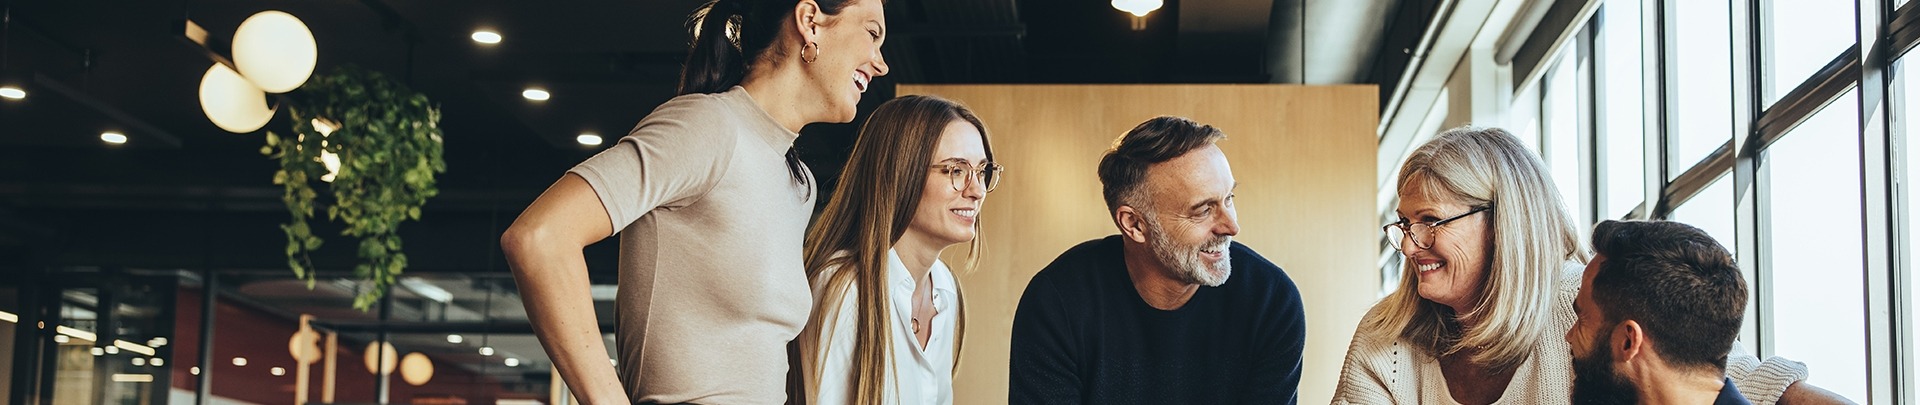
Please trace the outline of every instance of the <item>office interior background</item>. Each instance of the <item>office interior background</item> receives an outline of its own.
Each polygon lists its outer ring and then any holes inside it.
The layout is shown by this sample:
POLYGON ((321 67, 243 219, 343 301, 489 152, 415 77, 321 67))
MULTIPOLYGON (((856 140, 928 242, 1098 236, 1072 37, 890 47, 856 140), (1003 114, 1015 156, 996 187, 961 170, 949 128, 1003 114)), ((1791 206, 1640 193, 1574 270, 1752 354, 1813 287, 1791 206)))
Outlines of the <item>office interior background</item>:
MULTIPOLYGON (((1223 128, 1236 176, 1247 186, 1239 201, 1244 241, 1287 269, 1303 289, 1311 328, 1301 402, 1327 403, 1352 329, 1370 304, 1396 285, 1401 266, 1377 228, 1394 217, 1393 175, 1410 149, 1446 128, 1469 124, 1509 128, 1541 155, 1581 223, 1624 218, 1677 220, 1704 228, 1736 253, 1753 293, 1743 340, 1755 352, 1806 362, 1815 383, 1861 403, 1918 403, 1920 201, 1907 181, 1919 173, 1920 73, 1903 58, 1920 40, 1920 7, 1907 0, 891 0, 885 57, 892 68, 862 99, 862 115, 896 94, 940 94, 979 110, 1010 170, 981 215, 990 247, 980 267, 962 276, 974 312, 955 390, 958 403, 1004 403, 1006 334, 1020 289, 1038 268, 1075 242, 1110 234, 1092 172, 1101 148, 1133 124, 1159 114, 1185 115, 1223 128)), ((275 403, 556 404, 571 401, 534 337, 497 244, 499 234, 540 191, 569 167, 610 144, 673 91, 688 36, 681 25, 698 0, 562 2, 365 0, 173 1, 5 0, 0 26, 0 371, 0 397, 13 404, 275 403), (356 278, 354 241, 319 214, 313 231, 328 242, 310 255, 316 282, 299 280, 288 264, 279 164, 260 154, 268 131, 289 135, 296 122, 283 110, 252 131, 216 127, 199 90, 204 76, 235 58, 242 21, 268 10, 285 11, 311 31, 316 77, 349 65, 384 74, 440 106, 446 169, 418 218, 400 228, 409 262, 387 296, 365 311, 353 308, 354 298, 374 285, 356 278)), ((797 144, 824 193, 831 191, 859 121, 807 127, 797 144)), ((597 314, 611 332, 617 243, 609 239, 587 249, 597 314)))

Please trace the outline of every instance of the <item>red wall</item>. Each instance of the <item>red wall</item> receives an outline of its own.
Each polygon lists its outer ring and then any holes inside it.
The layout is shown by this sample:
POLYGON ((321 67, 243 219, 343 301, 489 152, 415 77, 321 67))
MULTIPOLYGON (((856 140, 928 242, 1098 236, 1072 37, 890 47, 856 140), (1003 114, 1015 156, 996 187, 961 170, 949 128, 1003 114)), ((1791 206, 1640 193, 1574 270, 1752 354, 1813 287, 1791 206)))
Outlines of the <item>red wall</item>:
MULTIPOLYGON (((294 396, 296 364, 288 350, 288 340, 298 329, 298 323, 222 300, 216 309, 213 393, 218 396, 263 404, 291 403, 294 396), (272 376, 268 370, 273 367, 285 367, 286 376, 272 376), (247 366, 234 366, 231 361, 235 356, 248 359, 247 366)), ((504 392, 499 381, 434 358, 435 367, 432 379, 423 386, 412 386, 403 381, 396 370, 391 376, 391 403, 404 404, 413 402, 491 404, 498 398, 524 398, 528 396, 504 392)), ((190 368, 198 365, 199 331, 202 295, 199 289, 180 288, 177 293, 175 337, 169 344, 173 349, 171 363, 173 387, 191 391, 197 388, 198 378, 190 373, 190 368)), ((354 403, 374 403, 376 377, 367 371, 362 351, 367 342, 353 342, 342 339, 337 353, 335 402, 354 403)), ((321 398, 323 362, 315 362, 309 370, 309 402, 318 403, 321 398)), ((408 351, 403 346, 399 351, 403 357, 408 351)))

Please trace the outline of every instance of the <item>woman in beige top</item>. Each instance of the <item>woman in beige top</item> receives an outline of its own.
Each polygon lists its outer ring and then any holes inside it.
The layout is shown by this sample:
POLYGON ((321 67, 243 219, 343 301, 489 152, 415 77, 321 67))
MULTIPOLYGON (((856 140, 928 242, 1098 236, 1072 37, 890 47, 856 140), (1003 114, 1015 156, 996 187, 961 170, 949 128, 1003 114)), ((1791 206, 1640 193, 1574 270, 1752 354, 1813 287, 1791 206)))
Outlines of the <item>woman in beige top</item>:
MULTIPOLYGON (((1397 183, 1399 220, 1383 228, 1406 260, 1399 288, 1376 304, 1362 319, 1350 346, 1333 402, 1337 404, 1561 404, 1571 403, 1571 349, 1562 337, 1575 321, 1571 303, 1578 290, 1582 265, 1587 259, 1574 224, 1541 161, 1512 135, 1498 128, 1459 128, 1443 133, 1415 150, 1404 164, 1397 183)), ((1823 391, 1797 382, 1806 378, 1805 366, 1775 357, 1762 362, 1737 345, 1727 367, 1730 379, 1756 404, 1774 404, 1784 395, 1807 395, 1823 391)))
POLYGON ((811 296, 802 268, 801 245, 816 191, 809 173, 790 148, 800 129, 811 122, 851 122, 858 100, 872 79, 888 72, 879 50, 887 29, 881 0, 718 0, 695 11, 694 43, 682 73, 679 96, 661 105, 614 145, 571 170, 534 201, 503 235, 501 241, 536 333, 559 373, 584 403, 779 403, 785 400, 787 344, 797 336, 807 319, 811 296), (619 286, 616 307, 618 372, 609 361, 591 298, 583 247, 620 233, 619 286))

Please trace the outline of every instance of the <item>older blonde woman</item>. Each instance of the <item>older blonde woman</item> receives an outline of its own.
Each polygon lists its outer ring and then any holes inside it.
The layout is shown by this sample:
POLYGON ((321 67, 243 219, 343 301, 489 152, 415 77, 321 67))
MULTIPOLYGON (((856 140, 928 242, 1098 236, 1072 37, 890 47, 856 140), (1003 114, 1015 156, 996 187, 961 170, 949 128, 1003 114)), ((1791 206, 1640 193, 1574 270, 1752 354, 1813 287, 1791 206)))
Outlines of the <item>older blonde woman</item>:
MULTIPOLYGON (((1406 261, 1399 289, 1377 303, 1363 318, 1351 342, 1333 402, 1339 404, 1569 404, 1572 384, 1571 348, 1561 337, 1576 321, 1572 308, 1586 256, 1573 222, 1543 164, 1516 138, 1500 128, 1468 128, 1449 130, 1413 151, 1398 177, 1398 221, 1383 227, 1406 261)), ((1737 347, 1728 359, 1727 375, 1754 404, 1775 404, 1786 394, 1814 394, 1819 389, 1796 383, 1808 376, 1804 365, 1778 358, 1761 361, 1737 347)))

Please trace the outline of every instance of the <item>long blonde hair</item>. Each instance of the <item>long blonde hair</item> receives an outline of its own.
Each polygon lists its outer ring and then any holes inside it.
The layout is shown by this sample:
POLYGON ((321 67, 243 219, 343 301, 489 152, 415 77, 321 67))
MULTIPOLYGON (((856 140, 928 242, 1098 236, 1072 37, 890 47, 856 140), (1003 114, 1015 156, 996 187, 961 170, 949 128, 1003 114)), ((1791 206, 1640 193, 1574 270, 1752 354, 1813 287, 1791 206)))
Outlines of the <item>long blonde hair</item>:
POLYGON ((1481 348, 1469 361, 1499 370, 1511 370, 1523 362, 1541 339, 1553 338, 1563 331, 1549 331, 1555 309, 1556 280, 1567 262, 1587 260, 1573 221, 1543 163, 1514 136, 1499 128, 1460 127, 1444 132, 1414 151, 1400 172, 1396 190, 1404 197, 1415 185, 1428 197, 1441 201, 1454 201, 1473 206, 1491 206, 1490 261, 1475 306, 1465 314, 1454 314, 1453 308, 1419 297, 1418 278, 1412 262, 1405 263, 1399 288, 1375 305, 1377 314, 1361 326, 1379 336, 1399 336, 1436 358, 1456 353, 1465 348, 1481 348), (1463 330, 1460 319, 1474 326, 1463 330))
MULTIPOLYGON (((833 315, 847 290, 857 291, 857 327, 853 360, 854 404, 879 404, 884 398, 892 363, 891 352, 892 343, 886 307, 889 297, 886 280, 889 250, 908 228, 928 180, 934 152, 947 125, 961 119, 979 130, 989 163, 994 159, 986 128, 972 112, 956 102, 930 96, 903 96, 880 105, 865 123, 836 186, 834 196, 805 240, 804 259, 807 278, 815 281, 820 273, 839 268, 825 282, 822 297, 814 307, 807 328, 818 331, 825 318, 833 315)), ((954 349, 956 370, 966 319, 963 299, 959 308, 954 349)), ((972 268, 983 244, 978 232, 971 242, 967 267, 972 268)), ((813 359, 812 375, 818 375, 825 346, 800 355, 813 359)), ((818 390, 818 380, 809 378, 805 396, 818 390)))

